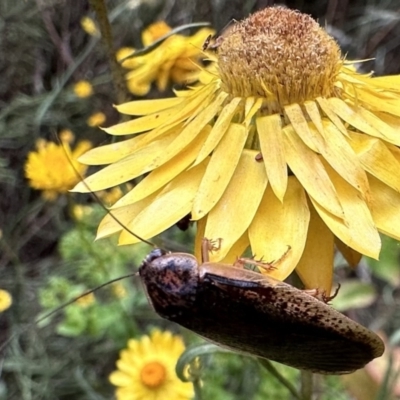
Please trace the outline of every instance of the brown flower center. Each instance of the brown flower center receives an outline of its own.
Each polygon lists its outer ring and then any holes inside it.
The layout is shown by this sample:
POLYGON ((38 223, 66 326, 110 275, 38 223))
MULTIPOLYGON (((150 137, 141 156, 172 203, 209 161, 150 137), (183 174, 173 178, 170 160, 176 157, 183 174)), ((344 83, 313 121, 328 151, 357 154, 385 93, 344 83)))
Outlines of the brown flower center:
POLYGON ((266 98, 265 107, 267 113, 281 112, 283 106, 294 103, 301 103, 307 100, 312 100, 319 96, 328 97, 334 94, 336 77, 343 63, 339 46, 310 16, 281 7, 270 7, 256 13, 229 29, 226 34, 217 39, 218 47, 218 63, 223 89, 234 96, 243 97, 253 96, 266 98))
POLYGON ((166 378, 166 369, 161 363, 157 362, 152 362, 145 365, 141 371, 140 376, 142 383, 149 388, 153 389, 157 388, 163 384, 166 378))

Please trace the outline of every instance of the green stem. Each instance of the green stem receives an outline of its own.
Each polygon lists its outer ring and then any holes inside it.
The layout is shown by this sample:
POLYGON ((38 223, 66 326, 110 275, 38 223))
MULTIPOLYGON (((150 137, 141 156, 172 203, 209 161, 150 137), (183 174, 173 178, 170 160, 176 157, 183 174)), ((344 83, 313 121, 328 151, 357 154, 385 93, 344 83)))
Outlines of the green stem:
POLYGON ((126 87, 124 79, 123 69, 116 59, 113 41, 112 31, 108 16, 106 5, 104 0, 89 0, 91 8, 95 11, 99 26, 103 45, 106 51, 116 94, 116 99, 118 104, 126 102, 129 96, 126 87))
POLYGON ((261 365, 273 376, 284 386, 288 389, 295 399, 300 400, 304 400, 301 395, 297 392, 296 388, 292 385, 292 383, 285 378, 275 367, 269 360, 260 358, 258 360, 261 365))
POLYGON ((303 400, 312 400, 313 390, 313 376, 312 372, 302 370, 301 373, 301 395, 303 400))

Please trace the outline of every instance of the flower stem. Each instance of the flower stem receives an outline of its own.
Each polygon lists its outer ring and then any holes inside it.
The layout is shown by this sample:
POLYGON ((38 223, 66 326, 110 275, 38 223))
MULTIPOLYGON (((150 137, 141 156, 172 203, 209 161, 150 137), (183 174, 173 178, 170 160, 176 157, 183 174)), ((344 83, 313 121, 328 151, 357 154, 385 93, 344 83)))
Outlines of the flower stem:
POLYGON ((259 359, 259 363, 272 375, 284 386, 288 389, 295 399, 300 400, 307 400, 301 396, 297 391, 290 381, 287 380, 275 367, 269 360, 265 359, 259 359))
POLYGON ((301 373, 301 395, 302 400, 312 400, 313 390, 313 376, 312 372, 302 370, 301 373))
POLYGON ((128 95, 124 79, 123 71, 115 56, 115 52, 113 42, 112 31, 108 16, 107 8, 104 0, 89 0, 91 8, 95 11, 100 30, 103 45, 106 51, 110 67, 113 82, 116 93, 116 101, 120 104, 128 100, 128 95))

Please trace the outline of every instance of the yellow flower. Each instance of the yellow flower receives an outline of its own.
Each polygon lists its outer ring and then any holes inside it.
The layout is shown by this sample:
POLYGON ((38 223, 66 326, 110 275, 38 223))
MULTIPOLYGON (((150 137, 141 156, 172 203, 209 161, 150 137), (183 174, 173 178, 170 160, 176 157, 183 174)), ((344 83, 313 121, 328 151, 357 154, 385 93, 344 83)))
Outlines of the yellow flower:
MULTIPOLYGON (((143 174, 147 174, 139 184, 113 205, 113 211, 125 225, 146 239, 159 234, 189 213, 198 224, 195 253, 199 256, 201 238, 222 239, 220 248, 210 255, 211 261, 232 263, 250 244, 252 253, 265 261, 279 260, 289 247, 287 253, 268 274, 280 280, 285 279, 295 268, 307 288, 321 288, 329 292, 331 287, 334 243, 350 262, 357 263, 361 253, 377 259, 381 248, 379 232, 400 240, 400 76, 374 77, 370 74, 357 73, 351 62, 344 60, 335 41, 309 16, 285 8, 278 7, 265 9, 236 24, 216 42, 215 66, 203 71, 198 86, 177 92, 174 98, 130 102, 117 107, 120 112, 141 117, 105 129, 112 135, 142 134, 118 143, 94 149, 83 156, 81 161, 90 164, 112 164, 85 180, 92 190, 100 190, 129 181, 143 174)), ((121 231, 119 244, 136 243, 136 239, 108 217, 99 226, 99 238, 121 231)), ((88 191, 83 185, 78 185, 76 191, 88 191)))
POLYGON ((106 117, 104 113, 100 112, 95 112, 97 113, 93 113, 87 120, 87 125, 91 127, 96 127, 101 125, 106 121, 106 117))
POLYGON ((85 98, 90 97, 93 93, 93 88, 90 82, 89 82, 85 80, 80 80, 74 85, 73 90, 76 96, 80 98, 85 98))
MULTIPOLYGON (((149 91, 151 87, 151 83, 155 80, 158 90, 163 91, 166 89, 170 81, 174 83, 183 83, 192 82, 197 79, 200 70, 198 66, 199 60, 202 56, 202 52, 201 47, 205 40, 213 31, 206 28, 198 31, 193 35, 188 37, 181 35, 175 35, 168 38, 154 50, 147 54, 140 56, 123 60, 127 56, 131 54, 133 49, 122 48, 117 54, 117 59, 122 60, 122 66, 133 70, 126 75, 128 88, 134 95, 146 95, 149 91)), ((142 34, 142 40, 144 47, 148 46, 169 32, 172 29, 164 22, 157 22, 148 27, 142 34)))
POLYGON ((185 349, 182 339, 178 336, 174 336, 169 332, 163 332, 156 330, 149 336, 142 337, 141 340, 129 340, 127 349, 122 350, 117 365, 118 370, 113 372, 109 378, 111 383, 117 387, 116 392, 116 400, 154 400, 165 399, 182 400, 191 399, 194 394, 192 383, 185 383, 179 380, 175 372, 175 366, 178 359, 185 349))
POLYGON ((29 180, 29 184, 32 188, 43 191, 43 197, 48 200, 54 200, 58 194, 62 194, 67 192, 77 184, 86 171, 87 167, 75 160, 92 147, 90 141, 82 141, 78 143, 74 150, 71 150, 69 140, 62 139, 68 136, 59 137, 63 144, 57 144, 43 140, 39 140, 37 144, 37 151, 33 151, 28 154, 27 160, 25 166, 25 176, 29 180))
POLYGON ((11 306, 12 302, 12 298, 9 292, 5 290, 1 289, 0 290, 0 313, 5 311, 6 310, 11 306))
POLYGON ((76 300, 76 303, 83 308, 85 308, 95 303, 96 300, 94 294, 92 293, 90 293, 76 300))
POLYGON ((127 291, 125 287, 122 283, 118 282, 117 282, 111 285, 113 286, 111 288, 113 295, 117 298, 121 299, 127 296, 127 291))
POLYGON ((82 28, 88 35, 93 36, 100 36, 99 31, 95 23, 92 18, 85 16, 87 17, 82 17, 80 23, 82 28))

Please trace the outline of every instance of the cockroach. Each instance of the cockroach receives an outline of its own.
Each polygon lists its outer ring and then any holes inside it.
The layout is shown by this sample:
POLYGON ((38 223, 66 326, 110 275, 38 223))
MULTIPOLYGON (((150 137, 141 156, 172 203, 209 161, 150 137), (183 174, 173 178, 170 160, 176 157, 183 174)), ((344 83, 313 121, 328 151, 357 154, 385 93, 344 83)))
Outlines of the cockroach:
POLYGON ((384 350, 384 344, 376 334, 335 310, 316 296, 317 292, 300 290, 288 284, 259 273, 230 265, 208 262, 207 255, 203 249, 203 258, 207 259, 201 265, 194 256, 186 253, 169 253, 155 248, 145 259, 138 270, 150 302, 161 317, 176 323, 219 345, 234 351, 279 362, 303 370, 324 374, 346 374, 361 368, 373 359, 382 355, 384 350))

